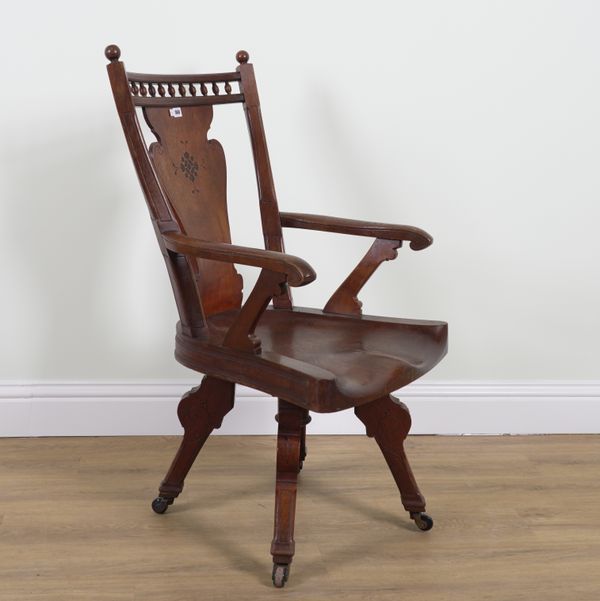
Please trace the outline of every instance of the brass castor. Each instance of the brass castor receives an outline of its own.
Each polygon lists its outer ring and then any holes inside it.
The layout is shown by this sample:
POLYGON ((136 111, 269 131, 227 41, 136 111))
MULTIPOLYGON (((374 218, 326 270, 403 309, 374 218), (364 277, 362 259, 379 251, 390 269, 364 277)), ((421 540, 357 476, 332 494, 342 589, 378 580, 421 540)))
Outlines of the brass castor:
POLYGON ((165 513, 169 505, 173 503, 174 499, 170 498, 167 498, 159 496, 153 500, 151 505, 154 512, 158 514, 162 514, 165 513))
POLYGON ((414 512, 410 514, 411 519, 413 519, 418 528, 423 531, 427 531, 432 529, 434 522, 432 518, 427 514, 423 512, 414 512))
POLYGON ((289 575, 289 564, 277 564, 277 563, 273 565, 272 579, 273 583, 276 588, 283 588, 288 579, 289 575))

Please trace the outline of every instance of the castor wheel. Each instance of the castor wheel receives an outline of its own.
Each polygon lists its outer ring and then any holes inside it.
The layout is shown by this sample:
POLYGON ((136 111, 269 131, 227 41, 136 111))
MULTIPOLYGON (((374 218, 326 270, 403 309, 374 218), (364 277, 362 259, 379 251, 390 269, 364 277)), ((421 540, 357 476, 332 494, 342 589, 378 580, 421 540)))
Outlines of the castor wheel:
POLYGON ((289 564, 274 564, 273 566, 272 579, 273 583, 276 588, 283 588, 288 579, 289 575, 289 564))
POLYGON ((432 518, 427 514, 423 512, 415 512, 410 514, 411 519, 413 519, 418 528, 423 531, 427 531, 432 529, 434 522, 432 518))
POLYGON ((152 501, 152 508, 155 513, 161 514, 165 513, 169 505, 173 504, 173 499, 171 499, 159 496, 152 501))

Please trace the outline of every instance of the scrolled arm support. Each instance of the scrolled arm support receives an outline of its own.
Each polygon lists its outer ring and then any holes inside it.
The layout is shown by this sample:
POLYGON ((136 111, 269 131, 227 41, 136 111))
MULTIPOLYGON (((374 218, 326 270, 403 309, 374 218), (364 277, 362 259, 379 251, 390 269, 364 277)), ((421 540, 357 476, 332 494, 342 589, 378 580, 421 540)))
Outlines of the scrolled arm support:
POLYGON ((359 292, 371 276, 383 261, 396 259, 397 250, 401 245, 401 241, 393 240, 376 239, 361 261, 332 295, 324 308, 324 312, 333 313, 362 315, 362 304, 357 297, 359 292))
POLYGON ((258 279, 253 289, 237 317, 229 328, 223 342, 224 346, 240 350, 260 353, 260 340, 254 334, 255 327, 273 297, 281 294, 286 280, 285 275, 280 273, 262 269, 258 279))
POLYGON ((252 291, 225 336, 224 345, 228 347, 256 353, 260 353, 260 340, 253 335, 258 321, 273 297, 280 295, 286 282, 293 286, 302 286, 311 282, 317 277, 310 264, 298 257, 278 252, 232 245, 227 243, 202 241, 177 233, 165 233, 163 237, 164 244, 169 251, 193 257, 248 265, 263 268, 252 291))

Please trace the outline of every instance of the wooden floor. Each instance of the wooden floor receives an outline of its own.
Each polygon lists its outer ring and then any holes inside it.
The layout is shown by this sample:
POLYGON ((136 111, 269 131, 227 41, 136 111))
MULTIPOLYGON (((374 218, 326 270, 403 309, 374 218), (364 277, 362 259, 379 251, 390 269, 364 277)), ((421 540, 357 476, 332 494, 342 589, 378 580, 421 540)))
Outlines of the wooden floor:
POLYGON ((287 587, 276 591, 270 583, 274 471, 274 439, 270 437, 211 437, 187 481, 185 491, 164 516, 152 514, 150 502, 179 441, 172 437, 0 439, 0 599, 4 601, 45 600, 110 601, 131 600, 186 601, 287 599, 341 601, 457 600, 598 601, 600 597, 600 436, 470 437, 411 437, 407 448, 436 526, 429 532, 419 532, 401 507, 391 476, 373 441, 363 437, 310 437, 309 455, 301 476, 296 527, 296 556, 287 587))

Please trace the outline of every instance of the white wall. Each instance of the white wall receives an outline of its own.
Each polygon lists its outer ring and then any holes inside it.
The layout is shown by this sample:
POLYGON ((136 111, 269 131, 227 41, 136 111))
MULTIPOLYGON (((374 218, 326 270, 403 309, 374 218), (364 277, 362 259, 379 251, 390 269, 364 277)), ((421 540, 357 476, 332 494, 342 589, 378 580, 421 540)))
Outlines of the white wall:
MULTIPOLYGON (((599 222, 600 171, 600 4, 592 1, 432 2, 82 2, 60 1, 17 3, 5 8, 0 39, 3 77, 0 195, 0 381, 182 379, 193 375, 172 360, 175 310, 164 269, 116 115, 105 71, 104 46, 113 42, 121 46, 123 59, 130 70, 166 72, 232 70, 237 49, 247 49, 256 68, 281 209, 417 224, 434 234, 435 245, 419 254, 403 248, 396 262, 385 264, 363 292, 364 308, 369 313, 444 319, 451 323, 450 355, 428 378, 464 382, 475 380, 600 380, 597 340, 600 334, 599 222)), ((248 140, 240 107, 217 110, 213 130, 228 152, 232 226, 235 242, 260 245, 258 210, 248 140)), ((319 273, 316 283, 295 293, 298 304, 320 306, 367 246, 368 241, 319 233, 288 231, 287 251, 306 257, 319 273)))

